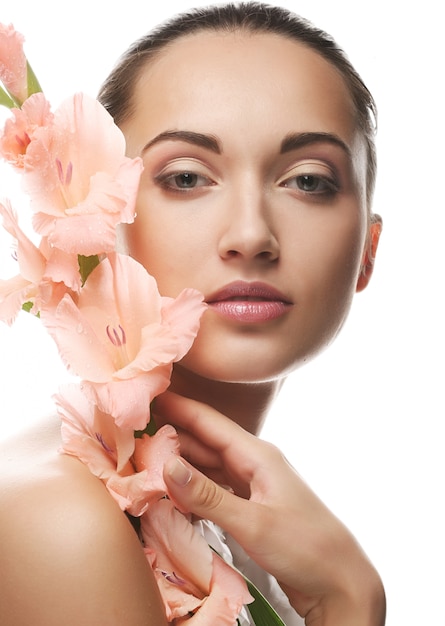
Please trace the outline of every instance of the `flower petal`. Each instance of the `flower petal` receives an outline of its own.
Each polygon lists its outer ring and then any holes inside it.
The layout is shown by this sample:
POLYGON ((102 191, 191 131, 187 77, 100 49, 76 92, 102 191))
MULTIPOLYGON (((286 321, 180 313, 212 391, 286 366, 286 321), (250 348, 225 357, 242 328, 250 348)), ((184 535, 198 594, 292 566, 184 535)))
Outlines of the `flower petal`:
POLYGON ((23 304, 33 299, 36 294, 35 286, 30 283, 20 275, 6 280, 0 280, 0 319, 9 325, 12 325, 21 309, 23 304))
MULTIPOLYGON (((165 489, 152 479, 147 470, 135 472, 130 460, 135 444, 134 435, 132 429, 121 429, 117 427, 112 417, 101 412, 82 393, 77 385, 67 385, 55 397, 59 414, 62 419, 62 443, 61 452, 79 458, 95 476, 102 480, 110 493, 122 510, 127 510, 134 515, 140 515, 146 510, 150 501, 155 500, 165 494, 165 489)), ((158 448, 166 445, 169 453, 173 446, 167 443, 165 437, 161 436, 158 448)))
MULTIPOLYGON (((55 283, 63 282, 68 288, 75 292, 79 291, 81 287, 81 279, 79 271, 79 266, 77 254, 70 254, 66 253, 61 250, 54 248, 48 246, 46 253, 48 257, 44 275, 44 278, 55 283)), ((42 240, 40 247, 41 250, 46 248, 46 240, 42 240)))
POLYGON ((39 283, 43 276, 46 264, 46 260, 41 252, 24 233, 19 227, 17 217, 8 201, 5 206, 0 202, 0 214, 3 218, 3 226, 8 233, 17 240, 17 258, 19 265, 21 275, 28 281, 35 284, 39 283))
POLYGON ((91 403, 81 391, 78 385, 64 385, 55 397, 58 412, 62 420, 62 444, 61 451, 77 457, 88 466, 91 472, 103 480, 107 480, 119 467, 119 472, 126 466, 134 450, 134 436, 131 430, 117 429, 113 419, 102 413, 91 403))
POLYGON ((125 428, 131 428, 135 430, 144 430, 150 419, 150 402, 158 395, 167 389, 170 383, 171 366, 168 365, 126 380, 114 380, 101 384, 88 381, 84 381, 85 393, 99 406, 101 410, 113 416, 118 426, 125 428))
POLYGON ((117 254, 109 254, 90 275, 79 299, 79 306, 87 311, 91 325, 95 328, 97 335, 102 334, 107 325, 118 327, 120 325, 125 329, 126 341, 126 348, 130 361, 136 356, 140 348, 141 336, 141 329, 151 323, 159 323, 161 319, 161 300, 155 279, 149 274, 142 265, 127 255, 117 254))
POLYGON ((163 298, 162 316, 163 322, 170 327, 176 338, 177 346, 177 354, 176 361, 180 360, 189 350, 195 338, 200 326, 200 319, 207 307, 203 300, 203 295, 197 290, 188 288, 183 290, 175 299, 171 299, 163 298))
POLYGON ((4 205, 0 203, 0 215, 3 219, 3 227, 17 241, 17 258, 20 274, 7 280, 0 280, 0 319, 11 325, 15 319, 23 304, 29 301, 35 302, 39 294, 39 289, 45 269, 46 260, 40 251, 28 238, 19 227, 15 213, 8 202, 4 205))
POLYGON ((208 593, 212 576, 212 569, 213 559, 211 550, 205 540, 195 529, 185 516, 175 509, 171 501, 164 499, 151 505, 141 519, 141 531, 145 546, 145 552, 160 584, 160 589, 166 608, 168 621, 187 615, 189 610, 193 610, 208 593), (175 584, 175 580, 181 581, 181 584, 175 584))
POLYGON ((35 213, 32 220, 33 226, 41 235, 46 236, 51 244, 69 254, 81 254, 87 256, 111 251, 115 248, 116 232, 116 226, 119 222, 119 216, 114 214, 111 216, 101 213, 78 215, 70 217, 54 218, 54 216, 43 213, 35 213))
POLYGON ((25 101, 20 109, 11 109, 12 117, 5 122, 4 131, 0 139, 0 154, 11 164, 18 169, 24 167, 26 153, 29 145, 32 141, 37 129, 52 123, 53 115, 50 110, 50 104, 42 93, 36 93, 31 96, 25 101))
POLYGON ((87 318, 76 305, 69 294, 65 294, 55 310, 51 309, 42 311, 42 319, 57 345, 62 359, 68 368, 80 377, 97 382, 105 382, 111 378, 114 370, 114 366, 109 354, 91 326, 87 318))
POLYGON ((27 67, 26 58, 23 49, 24 37, 14 29, 13 25, 7 25, 0 24, 0 80, 8 90, 13 97, 17 99, 20 103, 24 101, 28 95, 27 82, 27 67))
POLYGON ((234 569, 220 558, 217 554, 213 553, 213 568, 209 594, 205 601, 194 616, 186 623, 192 626, 233 626, 244 604, 248 604, 254 600, 248 591, 247 586, 242 576, 234 569))
POLYGON ((175 619, 182 623, 181 618, 186 617, 191 626, 233 626, 244 604, 250 603, 252 599, 243 576, 211 550, 203 536, 190 524, 185 516, 175 509, 171 501, 164 499, 150 506, 141 519, 141 530, 147 558, 155 574, 166 609, 167 618, 170 622, 175 619), (191 618, 189 612, 197 612, 191 618))
POLYGON ((83 94, 77 94, 64 102, 55 113, 53 124, 38 129, 26 152, 24 186, 31 198, 31 205, 35 213, 33 224, 37 231, 50 239, 51 243, 68 252, 73 252, 73 239, 76 243, 76 251, 81 254, 88 255, 111 251, 115 243, 115 226, 121 222, 131 222, 134 218, 135 201, 142 167, 141 158, 131 159, 125 156, 125 141, 122 133, 108 113, 98 101, 83 94))
POLYGON ((158 491, 164 495, 168 492, 163 477, 163 470, 165 462, 170 458, 172 454, 179 455, 179 438, 175 429, 170 425, 166 425, 162 427, 152 436, 145 434, 140 438, 136 439, 133 460, 137 471, 147 470, 150 482, 153 489, 158 491))
POLYGON ((177 360, 178 352, 178 338, 169 328, 160 324, 152 324, 141 329, 141 343, 139 351, 134 359, 127 365, 116 372, 115 376, 121 379, 127 379, 138 375, 144 372, 148 372, 160 366, 169 364, 177 360))

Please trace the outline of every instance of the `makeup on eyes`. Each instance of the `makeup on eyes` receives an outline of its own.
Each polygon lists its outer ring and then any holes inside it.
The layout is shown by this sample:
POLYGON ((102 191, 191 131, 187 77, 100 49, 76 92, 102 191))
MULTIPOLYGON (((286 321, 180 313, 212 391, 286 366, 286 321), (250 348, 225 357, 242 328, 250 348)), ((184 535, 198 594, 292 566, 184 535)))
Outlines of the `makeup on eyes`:
MULTIPOLYGON (((351 159, 351 151, 345 142, 335 135, 328 133, 307 132, 287 134, 281 143, 279 151, 273 159, 268 157, 277 173, 276 185, 307 195, 327 199, 333 196, 341 190, 343 176, 339 173, 351 159), (278 172, 285 163, 286 171, 283 175, 278 172), (293 162, 294 152, 299 162, 293 162), (306 155, 303 160, 302 153, 306 155)), ((166 163, 158 168, 160 172, 152 175, 154 181, 169 192, 182 194, 215 185, 219 175, 214 170, 214 164, 220 156, 229 157, 223 153, 221 140, 213 135, 184 130, 186 131, 163 131, 147 143, 141 153, 151 160, 155 158, 166 163)))
POLYGON ((281 177, 277 182, 278 186, 302 192, 309 195, 322 196, 327 198, 332 196, 339 192, 341 187, 338 175, 331 166, 319 161, 309 160, 305 160, 290 167, 281 177))

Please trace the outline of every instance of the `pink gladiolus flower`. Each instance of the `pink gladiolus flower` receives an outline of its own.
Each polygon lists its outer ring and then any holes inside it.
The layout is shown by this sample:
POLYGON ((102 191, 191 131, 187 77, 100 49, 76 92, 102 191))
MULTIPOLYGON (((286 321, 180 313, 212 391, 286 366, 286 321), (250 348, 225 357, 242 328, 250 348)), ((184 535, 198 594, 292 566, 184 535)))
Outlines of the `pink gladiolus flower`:
POLYGON ((211 550, 206 541, 174 506, 171 501, 165 499, 151 505, 141 518, 141 530, 145 547, 144 551, 156 577, 165 606, 167 619, 180 625, 184 617, 190 625, 209 626, 233 626, 243 605, 252 601, 243 577, 211 550), (190 613, 195 613, 195 617, 190 617, 190 613))
POLYGON ((47 260, 45 271, 44 279, 53 283, 64 283, 69 290, 76 293, 80 290, 81 284, 81 277, 79 271, 78 255, 74 254, 70 254, 49 245, 47 238, 42 238, 39 247, 47 260))
POLYGON ((99 102, 82 94, 77 94, 63 103, 55 113, 53 123, 36 131, 34 138, 28 147, 25 160, 24 187, 31 198, 31 207, 35 211, 33 225, 37 232, 48 238, 50 244, 67 252, 88 256, 112 251, 115 247, 115 229, 118 223, 131 223, 134 219, 135 202, 142 166, 141 158, 130 159, 125 156, 125 140, 123 134, 99 102))
POLYGON ((38 93, 31 96, 25 101, 20 109, 12 109, 12 118, 7 120, 5 124, 4 131, 0 139, 0 154, 10 163, 18 168, 24 168, 25 157, 28 147, 32 140, 37 129, 43 127, 48 126, 52 123, 53 115, 50 110, 50 105, 42 93, 38 93))
POLYGON ((3 227, 15 240, 17 245, 16 256, 19 268, 19 274, 7 280, 0 280, 0 319, 11 325, 26 302, 33 302, 32 312, 37 313, 44 306, 48 308, 57 304, 68 289, 76 290, 80 288, 80 281, 78 269, 77 258, 48 247, 46 241, 42 240, 39 247, 35 246, 19 227, 17 218, 10 204, 4 205, 0 203, 0 214, 3 218, 3 227))
POLYGON ((176 299, 160 297, 154 280, 138 262, 126 255, 112 254, 93 270, 75 302, 66 294, 55 311, 43 312, 42 317, 58 346, 62 359, 73 372, 83 379, 84 391, 100 410, 113 416, 121 427, 143 430, 150 419, 149 406, 152 399, 168 387, 173 363, 181 359, 190 348, 198 330, 200 317, 205 309, 202 295, 194 290, 184 290, 176 299))
POLYGON ((28 97, 27 76, 27 61, 23 49, 24 37, 14 29, 12 25, 7 26, 0 23, 0 80, 9 92, 20 105, 28 97))
POLYGON ((135 448, 132 460, 135 467, 138 472, 147 472, 150 482, 150 501, 158 500, 167 494, 167 489, 163 477, 163 467, 168 458, 173 454, 179 455, 180 451, 179 439, 175 430, 171 425, 162 426, 152 437, 146 434, 135 440, 135 448))
MULTIPOLYGON (((8 324, 12 324, 23 305, 28 302, 33 302, 32 312, 37 313, 44 303, 48 306, 52 305, 62 297, 67 290, 67 285, 52 284, 49 274, 51 270, 48 266, 48 259, 45 253, 45 242, 42 242, 40 248, 36 247, 20 228, 13 210, 9 203, 6 206, 0 203, 0 214, 3 218, 3 225, 5 229, 16 241, 16 250, 15 254, 19 269, 19 274, 7 280, 0 280, 0 318, 8 324)), ((60 280, 65 279, 69 286, 78 286, 79 281, 78 272, 72 263, 57 263, 57 267, 60 274, 60 280)), ((55 254, 50 249, 49 254, 55 254)))
POLYGON ((143 441, 135 438, 132 430, 118 428, 113 418, 102 412, 85 398, 78 385, 66 385, 55 397, 62 423, 62 443, 61 452, 79 458, 90 470, 93 474, 103 481, 110 493, 122 510, 126 510, 134 516, 139 516, 145 511, 151 502, 159 500, 166 494, 166 487, 162 477, 162 469, 165 461, 170 454, 179 454, 179 440, 175 429, 168 425, 164 426, 152 437, 145 436, 143 441), (140 470, 136 472, 131 459, 135 446, 138 447, 140 470))

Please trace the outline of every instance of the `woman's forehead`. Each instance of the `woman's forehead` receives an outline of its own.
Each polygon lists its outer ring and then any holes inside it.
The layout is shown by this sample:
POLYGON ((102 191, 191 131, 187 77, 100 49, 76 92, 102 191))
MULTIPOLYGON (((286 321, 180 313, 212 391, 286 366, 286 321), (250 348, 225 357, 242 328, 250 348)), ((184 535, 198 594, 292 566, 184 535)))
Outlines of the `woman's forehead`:
POLYGON ((136 121, 145 127, 146 140, 150 139, 150 133, 180 128, 219 134, 219 129, 232 129, 243 134, 274 131, 280 135, 279 141, 291 132, 327 132, 339 135, 348 145, 353 142, 357 131, 355 109, 346 84, 339 71, 319 54, 305 45, 276 34, 235 32, 225 33, 201 31, 195 34, 184 36, 172 43, 142 70, 134 95, 134 114, 129 122, 136 121))
POLYGON ((328 99, 333 105, 341 100, 341 107, 353 111, 352 99, 345 82, 339 71, 318 53, 301 43, 276 34, 236 32, 232 33, 204 32, 182 37, 172 43, 143 69, 135 96, 145 99, 148 89, 153 91, 153 96, 170 97, 179 107, 185 103, 179 97, 186 97, 188 104, 193 97, 204 98, 204 102, 210 100, 215 93, 220 99, 220 107, 228 107, 238 92, 238 99, 255 101, 272 92, 277 110, 292 96, 296 97, 298 102, 313 100, 317 102, 328 99))
POLYGON ((213 74, 215 79, 220 76, 223 81, 227 76, 221 76, 221 71, 229 70, 234 76, 241 76, 255 68, 261 73, 264 80, 269 81, 281 71, 288 71, 288 80, 298 80, 302 69, 308 66, 315 82, 318 80, 318 75, 335 75, 339 88, 348 92, 345 82, 333 64, 327 60, 318 52, 304 43, 277 33, 255 32, 240 30, 228 32, 202 30, 192 34, 182 35, 159 50, 143 69, 141 73, 142 80, 149 78, 153 73, 157 76, 163 70, 175 68, 176 72, 204 71, 213 74))
POLYGON ((147 146, 172 132, 190 133, 216 139, 223 155, 233 163, 265 164, 278 158, 284 142, 290 137, 299 137, 306 134, 325 134, 337 139, 345 145, 348 162, 358 186, 364 189, 366 185, 366 150, 364 136, 358 127, 356 112, 350 93, 340 72, 319 54, 303 44, 275 34, 226 33, 201 32, 178 39, 147 65, 140 77, 134 94, 133 113, 121 126, 126 138, 128 155, 133 157, 144 155, 147 146))

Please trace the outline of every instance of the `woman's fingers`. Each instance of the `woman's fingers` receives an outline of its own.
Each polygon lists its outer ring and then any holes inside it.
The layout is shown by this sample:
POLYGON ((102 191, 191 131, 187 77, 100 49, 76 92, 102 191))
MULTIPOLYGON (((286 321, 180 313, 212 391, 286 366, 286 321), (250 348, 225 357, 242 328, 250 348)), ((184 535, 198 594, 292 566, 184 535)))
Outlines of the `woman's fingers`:
MULTIPOLYGON (((283 554, 289 555, 289 543, 294 536, 293 527, 287 537, 282 536, 274 530, 277 520, 277 511, 265 503, 260 503, 240 497, 216 483, 189 464, 184 459, 172 456, 164 465, 164 477, 170 497, 178 508, 185 512, 191 512, 199 517, 212 521, 229 533, 260 566, 274 574, 282 568, 283 554)), ((292 562, 292 570, 296 568, 292 562)))
POLYGON ((250 498, 258 502, 268 500, 277 502, 281 499, 288 501, 290 488, 294 488, 295 472, 290 466, 276 447, 259 439, 208 405, 168 392, 157 398, 155 408, 157 424, 169 423, 174 425, 180 434, 181 444, 181 454, 193 465, 220 484, 229 485, 235 493, 244 498, 250 498), (293 485, 287 484, 290 479, 293 485))
POLYGON ((171 423, 198 437, 203 443, 216 450, 220 451, 230 445, 237 436, 242 438, 251 436, 237 424, 208 405, 167 391, 156 398, 154 411, 161 419, 162 423, 171 423))
POLYGON ((184 440, 188 454, 193 462, 203 466, 208 464, 200 461, 194 456, 209 455, 209 468, 216 457, 220 459, 222 465, 247 480, 252 477, 255 468, 260 461, 257 450, 260 443, 257 437, 247 432, 237 424, 208 405, 180 396, 171 392, 166 392, 156 399, 154 411, 157 423, 161 424, 170 423, 186 434, 184 440))
POLYGON ((183 458, 173 456, 164 465, 164 478, 170 495, 174 502, 181 510, 191 512, 200 517, 210 520, 224 528, 230 533, 236 534, 240 518, 244 513, 249 517, 251 509, 247 500, 237 496, 224 487, 219 485, 191 465, 183 458))

